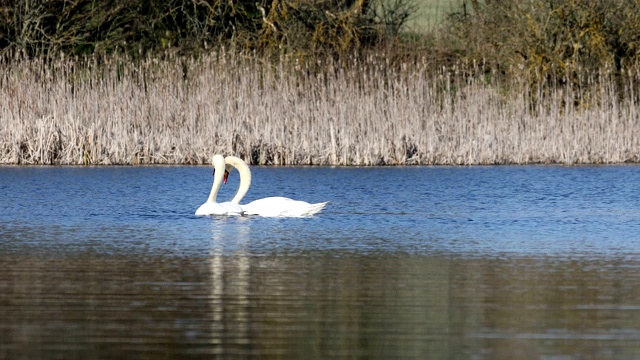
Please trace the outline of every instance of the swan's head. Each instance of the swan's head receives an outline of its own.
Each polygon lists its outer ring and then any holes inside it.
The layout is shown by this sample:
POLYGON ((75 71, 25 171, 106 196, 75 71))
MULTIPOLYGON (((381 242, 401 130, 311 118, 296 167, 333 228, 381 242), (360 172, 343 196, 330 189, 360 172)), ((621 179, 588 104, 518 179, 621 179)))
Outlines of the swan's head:
POLYGON ((236 196, 240 194, 239 198, 233 197, 236 205, 248 189, 251 183, 251 173, 245 162, 239 158, 234 156, 230 156, 223 158, 222 167, 220 164, 221 155, 215 155, 213 161, 214 166, 213 175, 215 179, 216 170, 220 171, 224 168, 224 172, 222 180, 225 185, 227 183, 230 173, 235 169, 237 169, 240 175, 240 185, 236 196))
MULTIPOLYGON (((224 184, 226 184, 230 173, 234 168, 232 165, 228 164, 226 164, 225 167, 224 177, 223 178, 224 184)), ((215 174, 215 170, 214 168, 214 172, 215 174)))
MULTIPOLYGON (((229 173, 229 171, 225 169, 223 180, 224 184, 226 184, 228 179, 229 173)), ((215 177, 215 169, 214 167, 212 175, 215 177)))
POLYGON ((214 167, 212 175, 215 177, 215 173, 216 169, 225 169, 224 174, 223 181, 226 185, 229 173, 225 165, 225 160, 224 156, 218 154, 213 156, 212 163, 214 167))

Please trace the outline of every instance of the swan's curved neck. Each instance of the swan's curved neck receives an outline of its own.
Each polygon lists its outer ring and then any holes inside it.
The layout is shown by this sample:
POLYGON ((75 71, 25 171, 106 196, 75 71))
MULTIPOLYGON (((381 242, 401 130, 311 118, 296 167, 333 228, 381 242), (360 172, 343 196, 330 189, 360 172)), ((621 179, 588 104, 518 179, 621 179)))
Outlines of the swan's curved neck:
POLYGON ((215 170, 214 175, 214 179, 210 194, 208 200, 210 202, 216 202, 218 193, 224 179, 224 175, 225 169, 224 161, 215 161, 218 160, 214 158, 213 165, 215 170))
POLYGON ((233 156, 227 156, 225 159, 225 164, 229 165, 237 169, 239 173, 240 177, 240 183, 238 189, 236 193, 231 201, 232 203, 239 204, 241 200, 247 193, 251 184, 251 173, 249 168, 245 162, 241 159, 237 157, 233 156))

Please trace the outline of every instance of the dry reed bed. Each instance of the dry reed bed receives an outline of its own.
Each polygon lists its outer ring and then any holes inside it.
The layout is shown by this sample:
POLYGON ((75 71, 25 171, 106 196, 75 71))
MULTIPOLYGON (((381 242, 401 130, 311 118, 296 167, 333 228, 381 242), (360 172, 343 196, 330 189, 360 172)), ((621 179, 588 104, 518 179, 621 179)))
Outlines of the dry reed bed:
POLYGON ((3 61, 0 65, 0 164, 208 164, 213 153, 236 154, 255 164, 377 165, 382 164, 444 164, 607 163, 638 162, 640 151, 640 122, 637 107, 637 73, 628 74, 620 91, 607 76, 595 78, 591 83, 589 100, 576 107, 573 100, 585 97, 559 86, 543 95, 527 85, 512 84, 508 92, 472 77, 465 77, 452 71, 434 71, 425 64, 415 64, 394 70, 379 62, 352 65, 350 71, 339 68, 319 74, 283 66, 268 66, 256 60, 220 54, 193 60, 149 60, 136 65, 117 58, 109 59, 100 65, 93 60, 60 60, 50 65, 39 60, 3 61), (531 95, 543 100, 532 106, 531 95))

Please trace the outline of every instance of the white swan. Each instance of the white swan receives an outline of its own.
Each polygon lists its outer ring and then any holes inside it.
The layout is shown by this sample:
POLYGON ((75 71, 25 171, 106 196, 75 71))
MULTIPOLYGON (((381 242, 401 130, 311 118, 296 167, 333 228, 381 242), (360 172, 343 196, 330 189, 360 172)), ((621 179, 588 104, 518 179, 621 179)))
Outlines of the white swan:
POLYGON ((223 155, 215 155, 212 160, 214 168, 214 180, 208 200, 197 209, 195 213, 196 216, 219 215, 233 215, 238 216, 244 214, 244 210, 237 204, 229 202, 221 203, 216 202, 217 195, 223 181, 226 181, 225 161, 223 155))
MULTIPOLYGON (((268 198, 259 199, 244 205, 240 205, 247 215, 258 215, 266 217, 304 217, 313 215, 319 212, 326 206, 327 202, 311 204, 303 201, 299 201, 283 197, 266 197, 268 198)), ((249 168, 243 160, 234 156, 228 156, 224 159, 226 165, 224 177, 225 184, 229 173, 233 168, 237 169, 240 175, 240 184, 236 193, 230 203, 239 204, 241 200, 248 191, 251 183, 251 173, 249 168)))

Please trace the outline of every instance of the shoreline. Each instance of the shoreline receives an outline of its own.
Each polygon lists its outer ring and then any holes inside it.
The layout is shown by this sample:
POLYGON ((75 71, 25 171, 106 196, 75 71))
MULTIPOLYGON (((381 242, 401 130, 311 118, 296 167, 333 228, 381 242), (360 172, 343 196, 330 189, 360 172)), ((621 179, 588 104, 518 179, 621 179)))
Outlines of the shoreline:
MULTIPOLYGON (((250 164, 251 168, 257 167, 262 168, 308 168, 312 169, 317 168, 399 168, 432 167, 460 168, 471 167, 565 167, 569 168, 576 167, 613 167, 640 166, 640 162, 622 162, 620 163, 575 163, 571 164, 557 163, 531 163, 489 164, 395 164, 373 165, 300 165, 293 164, 285 165, 261 164, 250 164)), ((133 168, 153 168, 157 167, 161 168, 178 167, 212 167, 212 164, 139 164, 135 165, 131 164, 94 164, 90 165, 74 164, 19 164, 1 163, 0 168, 51 168, 55 167, 78 168, 106 168, 110 167, 133 168)))

